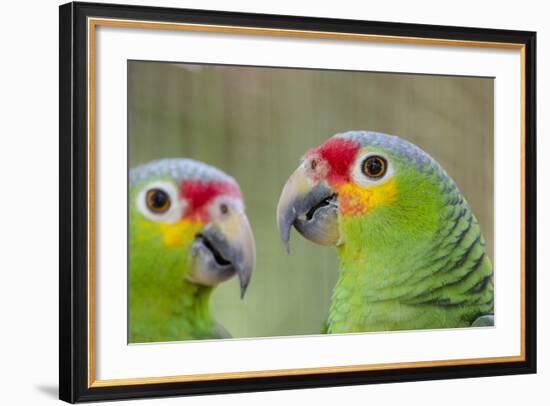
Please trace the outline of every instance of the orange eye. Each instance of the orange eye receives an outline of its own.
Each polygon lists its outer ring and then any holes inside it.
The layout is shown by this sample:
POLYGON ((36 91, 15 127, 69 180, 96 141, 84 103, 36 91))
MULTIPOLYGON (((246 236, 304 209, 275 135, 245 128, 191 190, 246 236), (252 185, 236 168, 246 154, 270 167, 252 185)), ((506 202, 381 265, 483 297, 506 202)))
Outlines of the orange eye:
POLYGON ((387 163, 386 159, 380 156, 374 155, 368 157, 363 161, 362 168, 362 172, 367 176, 371 178, 378 178, 382 177, 385 173, 387 168, 387 163))
POLYGON ((171 204, 169 196, 166 192, 158 188, 154 188, 146 192, 146 202, 148 209, 155 213, 164 213, 170 208, 171 204))

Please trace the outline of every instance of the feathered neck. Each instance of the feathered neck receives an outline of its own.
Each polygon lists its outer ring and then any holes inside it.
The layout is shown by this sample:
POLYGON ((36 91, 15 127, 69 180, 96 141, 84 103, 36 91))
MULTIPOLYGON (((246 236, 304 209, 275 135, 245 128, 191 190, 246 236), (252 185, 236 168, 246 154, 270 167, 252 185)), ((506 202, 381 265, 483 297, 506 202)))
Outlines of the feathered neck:
POLYGON ((131 284, 130 329, 130 342, 152 342, 175 341, 192 339, 211 338, 215 333, 215 323, 211 315, 209 303, 212 288, 194 284, 184 279, 175 284, 151 287, 141 284, 131 284))
POLYGON ((493 309, 492 280, 492 266, 485 253, 484 243, 478 224, 466 203, 460 199, 455 204, 443 206, 431 216, 431 222, 427 216, 420 223, 416 217, 405 221, 394 213, 383 213, 379 216, 366 216, 360 219, 340 219, 343 243, 338 249, 340 264, 340 275, 334 290, 328 321, 328 332, 358 332, 469 326, 480 315, 491 314, 493 309))

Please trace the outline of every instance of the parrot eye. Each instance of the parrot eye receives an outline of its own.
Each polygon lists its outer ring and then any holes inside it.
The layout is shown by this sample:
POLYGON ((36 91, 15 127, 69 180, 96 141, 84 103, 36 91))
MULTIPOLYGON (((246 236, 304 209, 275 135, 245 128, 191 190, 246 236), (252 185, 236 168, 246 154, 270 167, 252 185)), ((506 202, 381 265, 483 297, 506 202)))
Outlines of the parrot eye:
POLYGON ((209 204, 208 208, 211 218, 222 218, 236 212, 240 212, 244 211, 244 208, 241 199, 230 196, 218 196, 209 204))
POLYGON ((357 157, 351 171, 351 176, 354 182, 360 186, 367 187, 377 184, 390 178, 394 175, 395 170, 391 162, 386 155, 380 152, 366 151, 357 157))
POLYGON ((224 215, 228 213, 229 212, 229 208, 227 204, 225 203, 221 203, 219 207, 220 209, 221 214, 224 215))
POLYGON ((386 159, 377 155, 373 155, 368 157, 363 161, 362 166, 362 171, 367 177, 377 179, 382 177, 386 173, 387 163, 386 159))
POLYGON ((145 187, 141 189, 136 198, 136 206, 143 216, 152 221, 168 223, 173 223, 179 220, 187 208, 187 202, 184 198, 179 198, 179 192, 176 186, 170 182, 162 181, 153 181, 145 187))
POLYGON ((147 191, 146 196, 146 202, 148 209, 155 213, 164 213, 170 208, 171 204, 170 198, 168 194, 164 191, 158 188, 154 188, 147 191))

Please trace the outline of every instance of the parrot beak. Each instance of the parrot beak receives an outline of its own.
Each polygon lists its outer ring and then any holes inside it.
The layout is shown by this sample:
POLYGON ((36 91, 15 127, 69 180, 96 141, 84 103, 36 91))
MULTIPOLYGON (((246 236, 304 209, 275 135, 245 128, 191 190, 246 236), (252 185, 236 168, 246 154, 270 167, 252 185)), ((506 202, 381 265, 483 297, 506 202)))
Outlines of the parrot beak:
POLYGON ((225 281, 237 274, 240 282, 241 299, 243 298, 251 278, 256 258, 254 237, 246 215, 239 211, 234 211, 223 218, 217 219, 207 224, 195 238, 191 247, 193 262, 192 270, 187 278, 192 282, 209 286, 213 286, 225 281))
POLYGON ((292 225, 306 238, 313 242, 321 245, 332 246, 337 244, 339 240, 338 207, 337 196, 325 181, 313 181, 308 177, 302 163, 286 182, 280 197, 277 209, 277 222, 281 239, 289 253, 290 230, 292 225))

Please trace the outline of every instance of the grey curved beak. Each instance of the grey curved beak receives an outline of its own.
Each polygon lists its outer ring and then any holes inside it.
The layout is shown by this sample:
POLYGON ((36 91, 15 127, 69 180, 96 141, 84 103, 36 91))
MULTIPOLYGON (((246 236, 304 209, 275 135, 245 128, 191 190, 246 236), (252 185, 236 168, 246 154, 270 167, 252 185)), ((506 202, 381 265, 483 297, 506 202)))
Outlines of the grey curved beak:
POLYGON ((232 266, 239 277, 241 296, 243 298, 249 284, 255 266, 256 258, 255 243, 253 234, 247 218, 245 214, 241 212, 234 212, 224 218, 216 220, 204 227, 201 233, 208 241, 232 266))
POLYGON ((300 165, 287 181, 283 189, 277 207, 277 223, 281 239, 289 253, 290 230, 293 225, 305 238, 317 244, 331 246, 336 245, 339 240, 338 207, 337 197, 331 188, 323 181, 315 182, 308 178, 302 165, 300 165))

